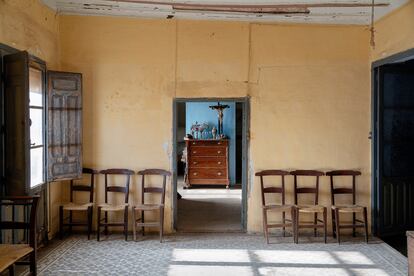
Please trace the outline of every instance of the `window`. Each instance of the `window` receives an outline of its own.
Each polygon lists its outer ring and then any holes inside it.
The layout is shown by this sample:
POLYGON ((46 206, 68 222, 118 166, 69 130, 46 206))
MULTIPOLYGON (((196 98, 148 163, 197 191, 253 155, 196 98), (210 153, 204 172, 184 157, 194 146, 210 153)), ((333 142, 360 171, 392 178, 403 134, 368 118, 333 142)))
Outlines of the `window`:
POLYGON ((79 178, 82 173, 82 82, 81 74, 64 72, 46 71, 45 63, 23 51, 3 56, 4 68, 4 91, 5 153, 4 157, 5 169, 5 182, 6 194, 13 195, 33 194, 39 192, 46 182, 79 178))
POLYGON ((46 123, 45 120, 45 98, 44 73, 33 65, 29 67, 29 103, 30 137, 30 188, 33 188, 44 183, 45 183, 45 134, 44 136, 46 123))

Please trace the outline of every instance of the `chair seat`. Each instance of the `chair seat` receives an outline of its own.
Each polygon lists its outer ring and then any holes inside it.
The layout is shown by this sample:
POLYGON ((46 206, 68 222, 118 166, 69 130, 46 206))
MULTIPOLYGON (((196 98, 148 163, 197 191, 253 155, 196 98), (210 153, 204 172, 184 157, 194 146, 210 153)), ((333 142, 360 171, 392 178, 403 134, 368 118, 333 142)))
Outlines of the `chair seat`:
POLYGON ((324 211, 325 207, 320 205, 300 205, 296 207, 300 213, 319 213, 324 211))
POLYGON ((332 206, 333 211, 334 210, 338 209, 339 212, 344 213, 348 213, 363 212, 365 207, 357 205, 345 205, 343 206, 332 206))
POLYGON ((266 205, 262 207, 263 209, 268 210, 272 209, 273 210, 291 210, 293 206, 294 205, 284 205, 268 204, 270 205, 266 205))
POLYGON ((137 205, 133 206, 133 209, 138 210, 158 210, 165 205, 161 204, 140 204, 142 205, 137 205))
POLYGON ((81 211, 88 210, 89 207, 93 206, 93 203, 89 203, 81 204, 71 202, 62 205, 64 210, 75 211, 81 211))
POLYGON ((100 204, 99 203, 98 207, 101 207, 101 211, 122 211, 126 209, 124 208, 128 206, 128 204, 127 203, 115 205, 104 203, 100 204))

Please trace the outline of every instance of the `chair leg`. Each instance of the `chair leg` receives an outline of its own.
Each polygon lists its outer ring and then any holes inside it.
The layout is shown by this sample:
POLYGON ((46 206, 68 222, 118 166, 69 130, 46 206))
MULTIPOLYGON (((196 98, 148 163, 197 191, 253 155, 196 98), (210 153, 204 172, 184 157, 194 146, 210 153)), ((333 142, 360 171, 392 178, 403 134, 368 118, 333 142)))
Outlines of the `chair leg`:
POLYGON ((332 224, 332 232, 333 238, 336 238, 336 232, 335 217, 334 211, 335 210, 331 209, 331 216, 332 220, 331 218, 332 224))
POLYGON ((100 223, 101 219, 101 207, 98 207, 97 214, 97 241, 100 241, 100 229, 101 223, 100 225, 101 221, 100 223))
MULTIPOLYGON (((285 212, 283 210, 282 215, 282 219, 283 225, 284 225, 285 225, 286 222, 285 212)), ((283 237, 285 237, 285 227, 286 226, 284 226, 283 227, 283 237)))
POLYGON ((36 247, 32 253, 31 253, 29 257, 29 261, 30 271, 33 276, 36 276, 37 274, 37 270, 36 257, 37 259, 36 254, 36 250, 37 252, 36 247))
POLYGON ((263 214, 263 228, 264 236, 266 240, 267 244, 269 244, 269 237, 267 223, 267 210, 265 209, 262 210, 263 214))
POLYGON ((353 221, 352 219, 353 224, 354 228, 353 226, 352 233, 353 237, 356 237, 356 226, 355 228, 356 220, 356 215, 357 214, 353 213, 353 221))
POLYGON ((366 243, 368 243, 368 225, 367 221, 368 223, 367 218, 367 209, 368 208, 364 207, 363 215, 364 217, 364 221, 365 237, 366 243))
POLYGON ((324 242, 327 243, 327 208, 324 208, 323 215, 324 231, 324 242))
POLYGON ((132 207, 132 214, 133 230, 133 240, 136 241, 136 212, 135 207, 132 207))
POLYGON ((105 226, 104 228, 105 234, 107 237, 108 233, 108 225, 107 227, 108 219, 108 212, 106 211, 105 210, 104 215, 105 226))
POLYGON ((337 241, 339 245, 340 243, 340 232, 339 217, 339 210, 337 209, 335 209, 335 223, 336 229, 337 241))
POLYGON ((296 219, 295 208, 292 207, 291 210, 291 216, 292 230, 293 240, 295 243, 296 231, 296 219))
MULTIPOLYGON (((318 213, 315 213, 314 216, 314 224, 316 225, 318 221, 318 213)), ((314 237, 317 237, 317 228, 314 228, 314 237)))
POLYGON ((164 220, 164 209, 162 206, 160 209, 160 243, 164 242, 163 241, 163 236, 164 220))
MULTIPOLYGON (((141 211, 141 221, 144 225, 144 211, 141 211)), ((146 227, 142 226, 142 236, 146 235, 145 234, 145 228, 146 227)))
POLYGON ((128 207, 125 207, 124 214, 124 229, 125 241, 129 240, 128 239, 128 207))
POLYGON ((15 276, 15 265, 13 264, 8 267, 8 271, 10 276, 15 276))
POLYGON ((69 211, 69 233, 72 234, 72 229, 73 229, 72 225, 73 219, 73 212, 71 211, 69 211))
POLYGON ((60 239, 63 239, 63 206, 60 206, 59 209, 59 235, 60 239))
POLYGON ((87 230, 88 240, 90 240, 90 237, 92 229, 92 214, 93 210, 92 207, 88 207, 87 215, 89 216, 87 218, 88 222, 88 226, 87 224, 88 229, 87 230))
POLYGON ((296 238, 295 243, 298 244, 299 232, 299 226, 300 222, 299 217, 299 211, 297 208, 295 211, 295 218, 296 216, 295 220, 296 230, 295 229, 296 234, 296 238))

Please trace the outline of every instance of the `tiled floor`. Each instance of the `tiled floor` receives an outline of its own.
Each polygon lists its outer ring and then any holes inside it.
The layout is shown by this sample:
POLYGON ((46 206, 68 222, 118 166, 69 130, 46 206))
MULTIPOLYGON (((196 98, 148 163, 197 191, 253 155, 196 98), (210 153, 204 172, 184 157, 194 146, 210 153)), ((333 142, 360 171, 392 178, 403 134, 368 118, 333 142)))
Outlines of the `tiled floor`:
POLYGON ((177 230, 181 232, 239 232, 242 230, 241 219, 241 189, 225 189, 225 187, 194 186, 192 189, 183 189, 183 181, 178 181, 178 192, 181 194, 182 198, 178 200, 178 213, 177 230))
POLYGON ((250 235, 239 233, 225 234, 182 234, 167 236, 164 243, 160 244, 156 236, 148 237, 139 242, 129 241, 125 242, 121 235, 112 235, 106 240, 99 242, 92 240, 88 241, 84 236, 72 236, 50 249, 44 250, 39 262, 39 275, 46 275, 188 275, 207 276, 232 275, 244 276, 263 275, 370 275, 378 276, 385 275, 407 275, 407 259, 389 246, 379 241, 373 241, 369 244, 361 243, 358 239, 338 245, 331 239, 328 244, 316 242, 315 238, 309 238, 303 237, 298 245, 292 243, 290 238, 274 238, 275 243, 267 245, 261 235, 250 235))

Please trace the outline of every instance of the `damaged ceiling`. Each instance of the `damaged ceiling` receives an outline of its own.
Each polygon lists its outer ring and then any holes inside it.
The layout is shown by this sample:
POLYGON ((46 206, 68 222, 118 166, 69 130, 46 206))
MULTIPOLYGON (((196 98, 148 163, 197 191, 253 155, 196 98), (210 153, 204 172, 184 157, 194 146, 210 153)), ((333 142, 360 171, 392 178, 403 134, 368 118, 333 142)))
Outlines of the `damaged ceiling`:
MULTIPOLYGON (((282 0, 223 0, 143 0, 41 0, 47 5, 61 14, 94 15, 127 16, 127 17, 197 19, 236 20, 270 22, 311 23, 342 24, 368 25, 371 21, 372 0, 310 0, 306 1, 282 0)), ((382 17, 405 4, 409 0, 374 0, 375 20, 382 17)))

